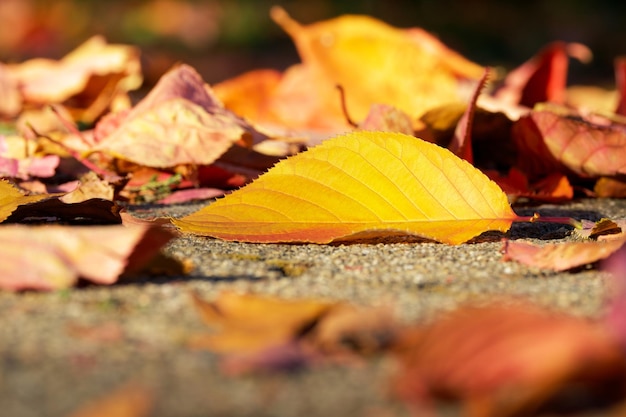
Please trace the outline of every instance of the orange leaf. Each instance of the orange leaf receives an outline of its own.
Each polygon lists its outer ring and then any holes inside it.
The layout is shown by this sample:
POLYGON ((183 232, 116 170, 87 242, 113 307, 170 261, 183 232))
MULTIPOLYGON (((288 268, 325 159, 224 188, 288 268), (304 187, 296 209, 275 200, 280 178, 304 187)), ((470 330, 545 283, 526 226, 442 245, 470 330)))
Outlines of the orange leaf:
POLYGON ((96 132, 108 132, 94 149, 140 165, 159 168, 167 168, 182 164, 192 164, 207 165, 212 163, 237 141, 257 133, 247 123, 223 107, 206 86, 199 74, 189 66, 181 65, 165 74, 155 87, 122 121, 116 120, 108 121, 118 126, 110 131, 109 125, 99 126, 96 132))
POLYGON ((27 61, 21 64, 13 65, 8 67, 13 77, 20 86, 24 101, 28 103, 41 104, 66 102, 71 105, 70 110, 76 119, 92 122, 108 108, 119 94, 138 88, 142 81, 138 49, 132 46, 107 44, 102 36, 95 36, 58 61, 40 58, 27 61))
POLYGON ((314 300, 302 300, 290 301, 267 296, 243 295, 225 292, 221 294, 215 302, 211 303, 206 302, 197 296, 193 294, 193 303, 206 325, 219 329, 219 333, 195 338, 193 345, 219 352, 232 353, 261 350, 286 343, 294 339, 306 328, 316 321, 335 304, 314 300))
MULTIPOLYGON (((377 103, 389 104, 415 118, 431 108, 447 102, 459 100, 459 79, 478 79, 482 73, 482 68, 449 49, 433 36, 420 29, 403 30, 395 28, 373 18, 365 16, 348 15, 304 26, 294 20, 281 7, 274 7, 271 11, 272 18, 292 37, 303 62, 302 71, 307 72, 308 84, 315 84, 313 100, 317 100, 318 108, 305 108, 312 113, 308 115, 312 120, 319 116, 313 111, 321 111, 341 120, 343 115, 335 85, 339 84, 345 89, 347 106, 355 120, 365 119, 371 105, 377 103)), ((290 113, 302 112, 299 105, 297 109, 291 108, 290 113)), ((286 74, 283 82, 287 82, 291 74, 286 74)), ((284 91, 280 85, 279 94, 284 91)))
POLYGON ((513 260, 531 266, 559 271, 563 271, 599 261, 608 257, 622 247, 626 241, 626 235, 622 237, 605 241, 577 242, 569 242, 539 246, 524 242, 518 242, 506 241, 504 249, 504 260, 513 260))
POLYGON ((506 231, 517 217, 510 207, 502 190, 479 171, 447 150, 414 137, 397 133, 357 132, 327 140, 322 144, 281 162, 254 182, 195 213, 172 222, 184 231, 231 240, 255 242, 306 242, 325 243, 358 235, 377 236, 395 234, 413 234, 451 244, 462 243, 487 230, 506 231))
POLYGON ((28 204, 42 200, 51 196, 47 195, 38 195, 26 196, 18 189, 5 180, 0 180, 0 222, 2 222, 8 218, 20 205, 28 204))

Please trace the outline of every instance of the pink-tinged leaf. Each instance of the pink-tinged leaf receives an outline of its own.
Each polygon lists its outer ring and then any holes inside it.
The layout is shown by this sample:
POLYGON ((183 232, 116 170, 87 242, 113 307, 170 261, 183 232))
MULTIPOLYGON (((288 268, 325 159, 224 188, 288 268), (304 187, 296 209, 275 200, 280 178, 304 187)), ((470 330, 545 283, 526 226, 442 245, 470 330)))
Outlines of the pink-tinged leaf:
POLYGON ((564 115, 548 110, 540 110, 523 117, 514 124, 512 133, 520 154, 518 164, 532 178, 555 172, 572 173, 585 178, 626 174, 626 125, 614 123, 598 124, 570 115, 564 115))
POLYGON ((488 68, 486 68, 483 75, 478 82, 468 105, 460 120, 457 124, 454 135, 448 149, 456 155, 473 164, 472 140, 471 139, 472 126, 478 98, 481 92, 484 88, 488 80, 490 73, 488 68))
POLYGON ((363 130, 379 131, 396 132, 411 135, 414 133, 412 122, 410 117, 402 111, 392 106, 383 104, 373 104, 365 119, 360 123, 358 127, 363 130))
POLYGON ((326 243, 340 239, 375 237, 403 234, 412 234, 452 244, 462 243, 488 230, 506 231, 518 217, 509 206, 506 196, 499 187, 478 170, 446 149, 411 136, 395 133, 361 131, 326 140, 322 144, 278 163, 269 171, 251 183, 195 213, 172 222, 183 231, 230 240, 257 242, 305 242, 326 243))
POLYGON ((11 290, 33 289, 50 290, 68 287, 75 284, 80 277, 98 284, 113 284, 123 271, 129 268, 136 269, 155 256, 160 248, 172 238, 172 234, 164 229, 155 227, 93 226, 37 226, 9 225, 0 227, 0 244, 3 249, 0 255, 0 288, 11 290))
POLYGON ((568 62, 568 55, 575 57, 584 62, 591 60, 591 52, 586 46, 576 43, 567 43, 558 41, 547 45, 540 53, 507 75, 504 86, 496 93, 496 97, 506 102, 531 107, 542 102, 564 103, 567 80, 568 62))
POLYGON ((217 159, 237 141, 250 142, 260 140, 261 136, 244 121, 228 110, 224 109, 205 84, 199 74, 189 66, 180 65, 166 74, 146 97, 121 120, 117 119, 106 121, 104 127, 97 126, 97 145, 92 149, 144 166, 160 168, 167 168, 182 164, 209 165, 217 159), (108 135, 101 138, 102 133, 108 135))
POLYGON ((94 36, 58 61, 41 58, 32 59, 23 63, 9 66, 10 73, 20 86, 20 91, 26 103, 38 105, 54 103, 65 103, 75 119, 92 122, 109 108, 116 98, 125 97, 124 94, 139 87, 142 81, 141 68, 138 49, 132 46, 108 44, 102 36, 94 36))
POLYGON ((513 260, 524 264, 530 266, 557 271, 563 271, 594 263, 608 257, 623 247, 626 242, 626 236, 621 236, 620 238, 603 241, 575 242, 567 242, 555 244, 548 244, 544 246, 538 246, 530 243, 518 241, 506 241, 503 250, 504 255, 503 259, 507 261, 513 260))
POLYGON ((193 189, 188 189, 176 191, 168 196, 157 201, 160 204, 178 204, 198 200, 204 200, 224 196, 225 190, 214 188, 195 188, 193 189))
POLYGON ((626 57, 618 57, 615 61, 615 72, 616 84, 617 90, 619 94, 619 102, 615 111, 615 113, 621 115, 626 116, 626 57))

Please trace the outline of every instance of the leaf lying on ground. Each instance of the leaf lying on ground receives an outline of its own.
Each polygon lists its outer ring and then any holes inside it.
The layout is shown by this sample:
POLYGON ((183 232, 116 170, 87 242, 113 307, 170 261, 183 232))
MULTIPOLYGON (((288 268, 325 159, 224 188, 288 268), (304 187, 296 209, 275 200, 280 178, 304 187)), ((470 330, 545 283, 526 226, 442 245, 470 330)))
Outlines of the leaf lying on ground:
POLYGON ((316 321, 332 307, 332 303, 314 300, 290 301, 278 298, 249 295, 240 295, 233 293, 222 293, 214 303, 208 303, 193 294, 193 303, 205 324, 211 327, 219 329, 219 333, 194 339, 194 346, 225 353, 234 353, 259 350, 270 347, 283 344, 293 339, 316 321))
POLYGON ((0 244, 3 248, 0 258, 0 288, 11 290, 31 289, 50 290, 68 287, 75 284, 80 277, 98 284, 113 284, 125 269, 137 269, 154 257, 160 248, 172 238, 172 234, 161 227, 87 226, 60 226, 56 225, 40 226, 7 225, 0 227, 0 244))
POLYGON ((145 417, 149 415, 154 403, 153 393, 146 387, 134 382, 129 382, 98 398, 91 400, 66 417, 145 417))
POLYGON ((26 196, 18 189, 5 180, 0 180, 0 222, 5 221, 19 206, 36 202, 51 197, 48 195, 34 195, 26 196))
POLYGON ((519 166, 533 177, 556 172, 573 173, 584 178, 596 178, 602 176, 626 175, 626 126, 605 120, 603 125, 570 115, 564 115, 547 108, 547 109, 534 111, 520 119, 513 127, 513 137, 520 151, 519 166))
POLYGON ((348 15, 308 25, 302 25, 294 20, 281 7, 274 7, 271 11, 271 17, 293 38, 303 63, 292 67, 286 72, 274 91, 271 104, 274 114, 287 125, 292 125, 296 119, 301 127, 347 127, 335 86, 340 85, 346 90, 347 107, 356 120, 364 120, 372 104, 382 103, 391 105, 406 113, 412 118, 418 117, 431 107, 460 99, 460 80, 472 80, 480 77, 482 68, 449 49, 433 36, 418 28, 404 30, 395 28, 373 18, 365 16, 348 15))
POLYGON ((117 98, 129 91, 138 88, 142 81, 138 49, 132 46, 107 44, 102 37, 96 35, 60 60, 56 61, 40 58, 9 66, 8 67, 12 77, 19 85, 24 102, 37 105, 56 103, 65 103, 73 114, 75 120, 81 120, 88 123, 92 122, 113 104, 117 98))
POLYGON ((413 234, 451 244, 461 243, 488 230, 506 231, 517 217, 510 207, 505 194, 481 172, 444 149, 411 136, 395 133, 357 132, 335 138, 279 163, 255 181, 195 213, 172 222, 183 231, 230 240, 256 242, 307 242, 324 243, 368 232, 368 237, 395 234, 413 234))
POLYGON ((237 141, 244 140, 252 140, 252 135, 259 135, 247 123, 223 107, 206 86, 198 73, 192 68, 186 65, 180 65, 164 75, 151 92, 120 121, 115 121, 117 128, 111 128, 105 125, 97 127, 96 133, 102 132, 103 137, 97 136, 98 144, 92 149, 143 166, 161 168, 173 167, 182 164, 208 165, 212 163, 237 141))
POLYGON ((224 371, 230 374, 291 369, 329 360, 340 361, 350 360, 363 355, 376 353, 389 346, 400 327, 389 310, 380 308, 359 308, 345 303, 324 301, 312 299, 287 300, 269 296, 223 292, 211 304, 193 295, 193 303, 204 322, 216 331, 215 333, 194 335, 190 341, 190 347, 206 349, 225 355, 222 362, 224 371))
POLYGON ((466 415, 472 417, 505 417, 533 415, 541 408, 549 415, 551 406, 557 408, 569 398, 581 400, 580 407, 599 401, 617 401, 623 398, 626 388, 626 362, 622 350, 614 337, 604 326, 578 318, 553 313, 529 304, 505 305, 496 304, 483 307, 463 307, 437 320, 432 324, 401 335, 397 352, 400 360, 399 375, 394 386, 400 396, 417 407, 423 407, 435 400, 459 400, 463 403, 466 415))
POLYGON ((577 242, 567 242, 542 246, 538 246, 527 242, 511 241, 506 241, 503 249, 504 255, 503 260, 513 260, 531 266, 558 271, 563 271, 593 263, 606 258, 621 248, 626 242, 626 235, 619 238, 603 241, 577 242))

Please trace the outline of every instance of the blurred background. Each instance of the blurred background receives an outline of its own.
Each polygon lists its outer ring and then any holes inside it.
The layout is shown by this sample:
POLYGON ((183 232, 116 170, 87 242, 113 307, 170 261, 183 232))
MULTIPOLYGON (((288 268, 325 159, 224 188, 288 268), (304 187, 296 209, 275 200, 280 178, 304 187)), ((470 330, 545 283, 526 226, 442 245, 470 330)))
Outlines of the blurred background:
POLYGON ((147 89, 175 62, 186 62, 197 68, 209 83, 214 83, 254 68, 267 67, 283 69, 299 60, 295 49, 286 34, 269 19, 269 8, 275 4, 281 5, 296 19, 305 24, 347 13, 371 15, 397 27, 419 26, 434 33, 445 43, 478 63, 510 68, 523 62, 549 41, 555 40, 576 41, 589 45, 595 56, 591 64, 571 63, 571 83, 602 83, 610 87, 613 77, 613 59, 619 55, 626 55, 626 2, 612 0, 551 0, 499 1, 477 0, 462 1, 444 0, 430 1, 388 0, 299 0, 286 1, 268 0, 0 0, 0 61, 17 62, 36 56, 59 58, 94 34, 103 34, 110 42, 135 44, 141 48, 147 89))

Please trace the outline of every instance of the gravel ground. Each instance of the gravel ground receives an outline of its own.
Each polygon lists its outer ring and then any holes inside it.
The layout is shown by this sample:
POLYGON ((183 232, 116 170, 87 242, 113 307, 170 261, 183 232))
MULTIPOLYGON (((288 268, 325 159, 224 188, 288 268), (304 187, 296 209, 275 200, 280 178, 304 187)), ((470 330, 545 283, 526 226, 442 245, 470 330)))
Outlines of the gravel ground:
MULTIPOLYGON (((216 355, 187 348, 188 337, 207 330, 191 306, 189 294, 193 290, 209 300, 225 289, 277 295, 287 298, 311 297, 348 301, 368 306, 392 304, 403 319, 425 321, 464 302, 488 300, 503 294, 526 297, 536 302, 578 315, 592 317, 602 314, 606 293, 604 273, 585 268, 574 272, 554 273, 501 261, 501 234, 488 233, 468 244, 452 246, 413 240, 342 245, 292 245, 240 244, 190 236, 175 238, 164 251, 175 258, 191 261, 195 268, 189 276, 141 278, 137 281, 107 287, 89 286, 49 293, 22 292, 16 293, 0 292, 0 415, 16 417, 66 416, 85 403, 131 380, 150 388, 155 393, 152 417, 176 416, 405 416, 409 413, 389 396, 388 381, 394 365, 388 358, 373 359, 355 367, 328 366, 292 373, 229 378, 220 374, 216 355)), ((582 200, 563 206, 543 206, 515 209, 520 214, 564 215, 595 220, 601 217, 622 218, 626 216, 625 200, 582 200)), ((527 238, 538 242, 572 240, 566 226, 534 223, 513 225, 510 238, 527 238)), ((139 215, 182 215, 201 207, 197 204, 168 207, 144 207, 134 210, 139 215)))

